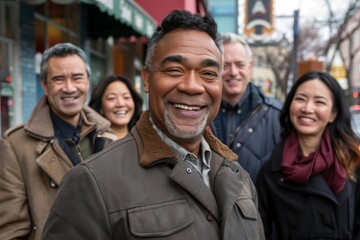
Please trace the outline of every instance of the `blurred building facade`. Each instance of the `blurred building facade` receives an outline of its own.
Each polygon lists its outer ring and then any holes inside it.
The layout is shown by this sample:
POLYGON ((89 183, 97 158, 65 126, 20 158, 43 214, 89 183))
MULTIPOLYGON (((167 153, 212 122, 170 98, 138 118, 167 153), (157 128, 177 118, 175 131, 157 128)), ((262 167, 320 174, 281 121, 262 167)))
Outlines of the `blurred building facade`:
POLYGON ((43 51, 59 42, 70 42, 82 48, 89 58, 92 71, 91 80, 92 88, 103 78, 110 74, 120 74, 128 77, 139 92, 144 96, 140 72, 144 62, 147 44, 149 38, 163 17, 173 9, 184 9, 205 14, 207 10, 207 0, 172 0, 170 5, 168 0, 137 1, 133 0, 13 0, 11 1, 0 1, 0 104, 1 108, 0 123, 0 134, 10 127, 25 122, 39 99, 43 94, 39 80, 40 62, 43 51))
POLYGON ((198 13, 203 16, 208 13, 208 0, 170 0, 172 1, 166 0, 135 0, 138 4, 152 16, 159 25, 164 17, 174 9, 185 10, 189 11, 193 13, 198 13))
POLYGON ((238 0, 211 0, 209 3, 209 10, 210 12, 214 17, 218 25, 219 31, 220 33, 229 32, 238 33, 239 25, 238 18, 239 14, 238 9, 238 0))

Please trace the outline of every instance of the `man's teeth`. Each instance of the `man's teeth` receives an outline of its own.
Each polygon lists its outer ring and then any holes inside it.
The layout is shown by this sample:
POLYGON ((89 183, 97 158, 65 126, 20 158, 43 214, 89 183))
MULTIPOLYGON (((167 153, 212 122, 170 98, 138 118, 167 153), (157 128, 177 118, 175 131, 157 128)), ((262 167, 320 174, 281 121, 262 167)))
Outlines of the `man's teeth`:
POLYGON ((76 98, 74 97, 64 97, 63 100, 68 101, 74 100, 76 98))
POLYGON ((195 111, 200 110, 200 107, 196 106, 189 106, 177 104, 174 104, 174 107, 182 109, 191 111, 195 111))

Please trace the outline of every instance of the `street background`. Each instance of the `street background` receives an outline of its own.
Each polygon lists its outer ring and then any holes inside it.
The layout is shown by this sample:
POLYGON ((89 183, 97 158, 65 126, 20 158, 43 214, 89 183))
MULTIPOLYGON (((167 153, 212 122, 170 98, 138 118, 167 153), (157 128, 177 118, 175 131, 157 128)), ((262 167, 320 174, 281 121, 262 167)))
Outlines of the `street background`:
POLYGON ((147 42, 153 31, 165 15, 174 9, 183 9, 203 15, 210 13, 214 16, 221 32, 229 31, 246 35, 254 53, 255 68, 252 81, 267 95, 281 100, 285 99, 287 92, 298 76, 310 70, 322 70, 330 72, 340 83, 349 101, 349 107, 354 110, 360 109, 359 93, 360 89, 360 1, 354 0, 206 0, 0 0, 0 133, 18 124, 26 122, 33 108, 43 93, 39 81, 39 64, 43 50, 60 42, 71 42, 84 49, 89 57, 92 71, 91 80, 92 87, 109 74, 119 74, 128 77, 138 92, 143 96, 146 110, 147 95, 143 91, 140 70, 144 63, 147 42))

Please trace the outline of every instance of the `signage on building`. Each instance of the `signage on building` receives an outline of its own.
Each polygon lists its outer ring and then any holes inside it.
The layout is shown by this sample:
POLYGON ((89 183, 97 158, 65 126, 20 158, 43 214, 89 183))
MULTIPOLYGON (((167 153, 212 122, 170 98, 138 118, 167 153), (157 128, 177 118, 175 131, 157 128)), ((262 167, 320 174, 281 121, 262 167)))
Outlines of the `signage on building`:
POLYGON ((346 78, 346 70, 345 66, 341 65, 335 66, 337 65, 332 65, 330 71, 332 76, 337 79, 341 79, 346 78))
POLYGON ((328 56, 329 60, 331 57, 333 58, 332 63, 330 69, 330 74, 336 79, 342 88, 342 89, 347 90, 349 89, 349 86, 346 72, 346 68, 343 60, 341 56, 340 52, 336 47, 334 43, 333 45, 331 45, 329 50, 328 52, 328 56))
POLYGON ((245 19, 244 30, 245 34, 256 41, 263 41, 265 37, 269 35, 274 32, 273 18, 273 0, 245 0, 245 19))

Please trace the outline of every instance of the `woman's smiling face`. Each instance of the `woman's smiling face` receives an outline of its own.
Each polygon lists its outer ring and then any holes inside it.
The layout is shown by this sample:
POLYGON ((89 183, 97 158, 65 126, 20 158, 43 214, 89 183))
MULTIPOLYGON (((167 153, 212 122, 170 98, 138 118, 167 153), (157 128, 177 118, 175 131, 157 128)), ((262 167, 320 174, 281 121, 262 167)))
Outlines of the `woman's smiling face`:
POLYGON ((123 82, 119 81, 114 81, 108 85, 102 97, 102 104, 101 113, 111 122, 111 126, 114 130, 122 128, 128 128, 128 125, 131 119, 134 114, 135 108, 135 104, 131 94, 127 86, 123 82))
POLYGON ((321 80, 317 79, 313 79, 305 82, 298 87, 292 100, 290 107, 290 119, 294 127, 297 132, 298 136, 315 136, 321 138, 323 132, 329 123, 333 122, 336 117, 336 113, 334 110, 333 98, 332 94, 330 90, 321 80))

